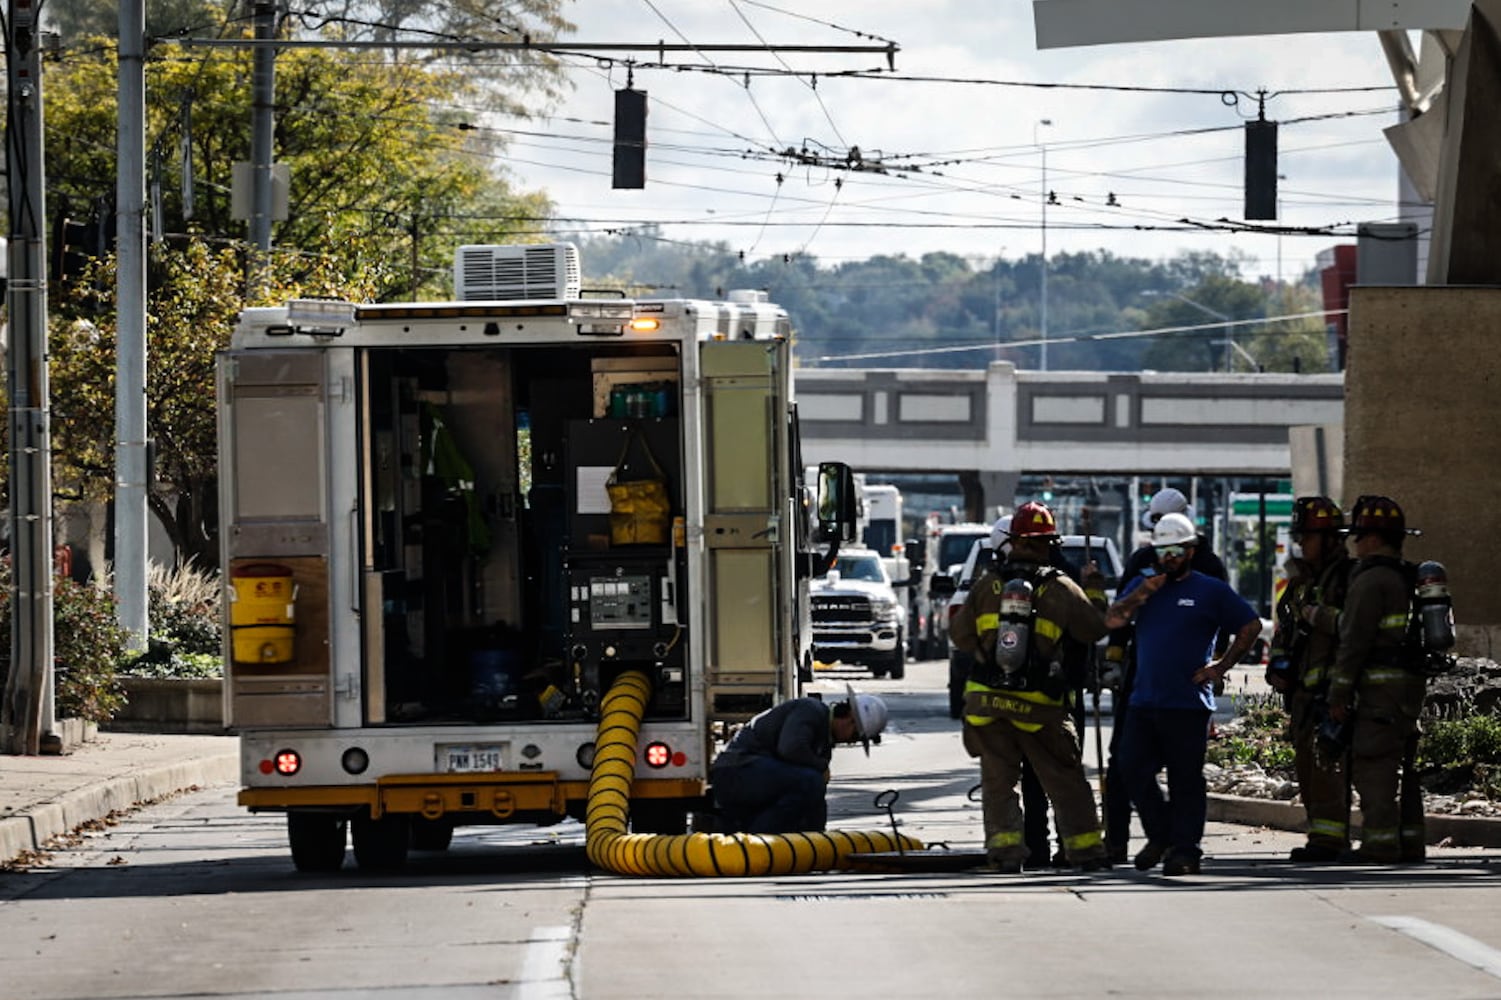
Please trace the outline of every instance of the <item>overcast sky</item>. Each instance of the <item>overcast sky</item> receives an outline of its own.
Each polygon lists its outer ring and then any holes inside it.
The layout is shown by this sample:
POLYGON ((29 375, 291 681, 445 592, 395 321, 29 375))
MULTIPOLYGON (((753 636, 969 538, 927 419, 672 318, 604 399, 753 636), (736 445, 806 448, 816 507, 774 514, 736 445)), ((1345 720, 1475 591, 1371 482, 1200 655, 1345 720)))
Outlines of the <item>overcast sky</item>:
MULTIPOLYGON (((669 240, 723 240, 752 259, 804 253, 827 263, 882 254, 951 250, 974 259, 1014 258, 1043 249, 1043 146, 1046 150, 1046 186, 1059 201, 1045 211, 1048 254, 1104 248, 1121 255, 1163 259, 1184 250, 1243 251, 1253 257, 1248 276, 1297 276, 1323 250, 1354 237, 1282 236, 1133 229, 1242 219, 1243 122, 1257 114, 1255 92, 1381 88, 1337 93, 1285 93, 1267 100, 1266 117, 1280 122, 1281 222, 1293 226, 1338 226, 1352 234, 1354 222, 1397 220, 1397 167, 1380 129, 1396 121, 1397 95, 1374 33, 1183 41, 1038 51, 1028 1, 822 0, 816 4, 746 0, 581 0, 566 7, 581 42, 658 41, 710 44, 898 44, 894 76, 1213 91, 1193 94, 875 79, 779 78, 635 68, 634 86, 649 93, 647 188, 611 190, 610 138, 614 91, 627 85, 627 67, 574 60, 572 95, 549 120, 519 126, 542 134, 517 136, 506 159, 524 186, 545 188, 579 234, 655 222, 669 240), (790 147, 841 160, 856 146, 864 162, 887 164, 887 175, 789 163, 771 154, 790 147)), ((884 55, 783 55, 800 72, 882 68, 884 55)), ((677 53, 666 56, 668 64, 715 67, 782 65, 765 55, 677 53)))

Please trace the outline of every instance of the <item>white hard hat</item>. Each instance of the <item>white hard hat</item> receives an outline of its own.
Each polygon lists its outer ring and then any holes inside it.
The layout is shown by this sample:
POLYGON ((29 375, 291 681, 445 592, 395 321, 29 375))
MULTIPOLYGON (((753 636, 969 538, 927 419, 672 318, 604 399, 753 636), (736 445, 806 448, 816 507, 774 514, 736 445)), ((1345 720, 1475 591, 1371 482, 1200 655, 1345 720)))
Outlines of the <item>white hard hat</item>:
POLYGON ((1186 496, 1178 489, 1171 487, 1164 487, 1153 495, 1149 502, 1148 512, 1160 520, 1161 516, 1170 513, 1185 513, 1188 508, 1188 501, 1186 496))
POLYGON ((851 686, 847 684, 848 699, 856 732, 868 757, 871 739, 880 735, 886 724, 889 710, 883 700, 876 696, 867 694, 856 694, 851 686))
POLYGON ((992 550, 999 551, 1008 538, 1012 521, 1012 516, 1008 514, 998 518, 992 528, 989 540, 989 546, 992 550))
POLYGON ((1197 531, 1193 523, 1186 515, 1179 513, 1167 513, 1162 516, 1153 529, 1152 538, 1152 545, 1169 545, 1193 543, 1197 541, 1197 531))
POLYGON ((1193 518, 1194 514, 1186 496, 1178 489, 1171 487, 1163 487, 1150 498, 1147 509, 1142 513, 1142 526, 1149 530, 1167 513, 1181 513, 1193 518))

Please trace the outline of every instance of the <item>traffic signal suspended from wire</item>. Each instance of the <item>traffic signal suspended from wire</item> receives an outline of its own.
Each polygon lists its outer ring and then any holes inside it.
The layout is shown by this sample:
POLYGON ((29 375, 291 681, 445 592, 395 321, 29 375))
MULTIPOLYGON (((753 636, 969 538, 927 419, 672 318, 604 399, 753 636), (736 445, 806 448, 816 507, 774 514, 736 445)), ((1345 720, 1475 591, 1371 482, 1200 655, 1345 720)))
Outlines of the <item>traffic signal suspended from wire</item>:
POLYGON ((614 136, 613 147, 613 189, 643 189, 645 185, 645 170, 647 95, 645 91, 632 89, 628 83, 627 88, 615 92, 614 136))
POLYGON ((1265 92, 1261 92, 1261 104, 1257 119, 1245 123, 1245 144, 1244 219, 1249 220, 1277 220, 1278 146, 1278 123, 1265 119, 1265 92))

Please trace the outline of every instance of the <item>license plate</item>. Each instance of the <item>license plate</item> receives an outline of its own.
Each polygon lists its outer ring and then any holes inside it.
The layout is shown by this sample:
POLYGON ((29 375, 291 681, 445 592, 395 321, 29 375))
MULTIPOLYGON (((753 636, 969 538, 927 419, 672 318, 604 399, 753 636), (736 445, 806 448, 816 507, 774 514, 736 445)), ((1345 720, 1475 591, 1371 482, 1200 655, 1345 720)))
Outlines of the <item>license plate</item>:
POLYGON ((438 750, 438 769, 446 773, 493 772, 503 770, 503 746, 494 744, 481 744, 479 745, 439 745, 438 750))

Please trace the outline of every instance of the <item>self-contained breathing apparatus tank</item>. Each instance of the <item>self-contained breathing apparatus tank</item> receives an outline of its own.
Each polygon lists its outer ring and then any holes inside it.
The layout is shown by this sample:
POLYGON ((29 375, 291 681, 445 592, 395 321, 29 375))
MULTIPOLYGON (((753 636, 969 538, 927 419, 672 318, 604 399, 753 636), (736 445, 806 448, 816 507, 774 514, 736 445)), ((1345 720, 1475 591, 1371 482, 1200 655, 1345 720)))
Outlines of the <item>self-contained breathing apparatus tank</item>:
POLYGON ((1440 562, 1429 560, 1418 565, 1414 598, 1414 607, 1421 622, 1423 646, 1428 650, 1443 653, 1452 648, 1456 640, 1455 634, 1453 608, 1445 567, 1440 562))
POLYGON ((1027 666, 1031 635, 1034 589, 1030 581, 1019 577, 1007 581, 1002 588, 994 655, 995 665, 1008 682, 1014 682, 1027 666))

